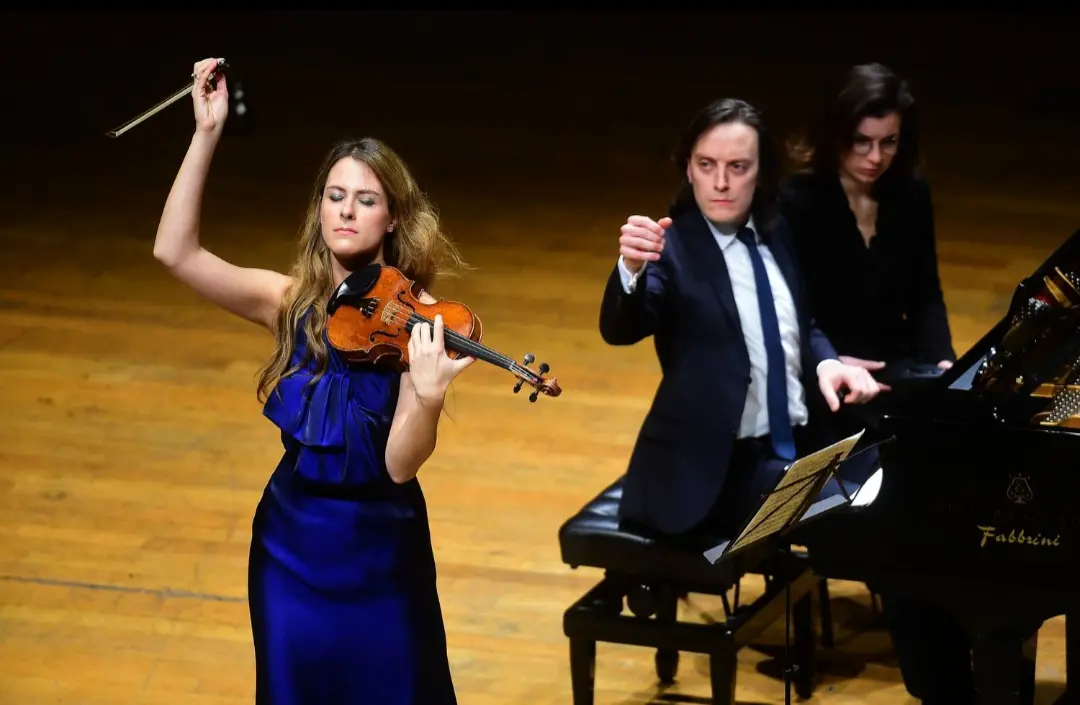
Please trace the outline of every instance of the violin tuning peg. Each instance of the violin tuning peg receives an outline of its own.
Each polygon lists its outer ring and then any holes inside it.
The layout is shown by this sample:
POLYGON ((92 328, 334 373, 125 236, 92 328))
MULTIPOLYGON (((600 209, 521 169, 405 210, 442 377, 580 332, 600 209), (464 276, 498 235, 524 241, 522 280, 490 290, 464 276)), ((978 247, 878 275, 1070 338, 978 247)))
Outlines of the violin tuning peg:
POLYGON ((532 353, 526 353, 523 358, 523 364, 527 366, 532 363, 536 359, 532 353))
POLYGON ((546 374, 550 369, 549 365, 545 362, 540 364, 538 370, 541 375, 546 374))
POLYGON ((535 403, 537 400, 538 396, 538 392, 539 391, 535 390, 529 395, 529 401, 535 403))
POLYGON ((523 379, 519 379, 517 383, 513 388, 513 392, 516 393, 514 394, 519 393, 523 385, 524 381, 523 379))

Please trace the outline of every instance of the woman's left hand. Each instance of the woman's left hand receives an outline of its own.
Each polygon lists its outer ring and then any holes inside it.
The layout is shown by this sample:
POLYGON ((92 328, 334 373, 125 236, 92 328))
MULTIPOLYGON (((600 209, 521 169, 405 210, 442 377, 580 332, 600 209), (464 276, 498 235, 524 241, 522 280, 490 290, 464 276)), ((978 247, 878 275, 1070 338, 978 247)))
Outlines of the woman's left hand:
POLYGON ((444 326, 441 316, 435 315, 434 326, 425 322, 416 324, 412 329, 408 346, 410 367, 410 380, 419 399, 423 406, 441 405, 450 382, 462 371, 474 362, 476 358, 466 357, 452 360, 446 353, 444 343, 444 326))

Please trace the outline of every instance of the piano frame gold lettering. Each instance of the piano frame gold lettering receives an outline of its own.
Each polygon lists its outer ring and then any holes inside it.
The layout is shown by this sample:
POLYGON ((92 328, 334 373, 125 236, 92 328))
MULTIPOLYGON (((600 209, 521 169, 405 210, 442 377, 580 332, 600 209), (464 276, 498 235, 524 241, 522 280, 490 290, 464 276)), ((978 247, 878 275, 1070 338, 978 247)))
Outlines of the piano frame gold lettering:
POLYGON ((1051 538, 1038 533, 1033 536, 1027 535, 1022 528, 1018 530, 1014 528, 1009 529, 1008 533, 999 533, 997 526, 983 525, 976 525, 981 534, 979 547, 984 549, 989 541, 999 544, 1007 544, 1020 545, 1028 547, 1060 547, 1061 535, 1059 534, 1051 538))

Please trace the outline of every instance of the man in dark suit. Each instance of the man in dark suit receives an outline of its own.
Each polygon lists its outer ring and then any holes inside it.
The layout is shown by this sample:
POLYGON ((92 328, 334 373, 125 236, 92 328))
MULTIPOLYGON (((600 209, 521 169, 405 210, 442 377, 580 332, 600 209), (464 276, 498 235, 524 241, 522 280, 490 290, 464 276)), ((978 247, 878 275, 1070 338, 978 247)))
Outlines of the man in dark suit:
POLYGON ((848 404, 869 401, 880 388, 866 369, 843 364, 830 343, 808 317, 803 282, 797 268, 787 227, 775 211, 781 159, 758 112, 744 101, 724 99, 707 106, 690 125, 675 156, 687 180, 668 217, 655 221, 641 215, 629 218, 620 236, 620 257, 608 281, 600 311, 600 332, 609 345, 630 345, 652 335, 664 376, 642 427, 628 469, 620 510, 622 517, 668 534, 699 533, 728 535, 737 528, 791 460, 826 444, 812 435, 808 423, 817 411, 839 410, 838 392, 845 391, 848 404))

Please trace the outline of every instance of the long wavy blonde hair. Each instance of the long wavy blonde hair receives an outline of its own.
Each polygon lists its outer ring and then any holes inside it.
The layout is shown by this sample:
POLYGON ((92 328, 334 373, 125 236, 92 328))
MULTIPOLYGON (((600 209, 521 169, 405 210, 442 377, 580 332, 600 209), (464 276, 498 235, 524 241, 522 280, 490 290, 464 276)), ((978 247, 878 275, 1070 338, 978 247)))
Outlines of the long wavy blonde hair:
POLYGON ((276 316, 274 330, 277 346, 260 372, 258 382, 258 398, 263 402, 282 378, 295 372, 308 362, 314 361, 316 378, 325 373, 329 364, 329 353, 323 335, 327 321, 326 305, 334 289, 332 255, 323 238, 321 230, 320 209, 329 172, 334 165, 343 158, 356 159, 370 167, 387 193, 390 214, 396 224, 392 233, 386 233, 383 245, 383 260, 429 292, 437 276, 456 272, 466 266, 455 246, 442 231, 436 208, 419 187, 404 161, 389 147, 377 139, 367 137, 339 142, 327 154, 319 170, 299 237, 298 254, 291 271, 293 282, 285 294, 276 316), (289 363, 295 350, 298 330, 303 325, 307 347, 305 359, 290 369, 289 363))

